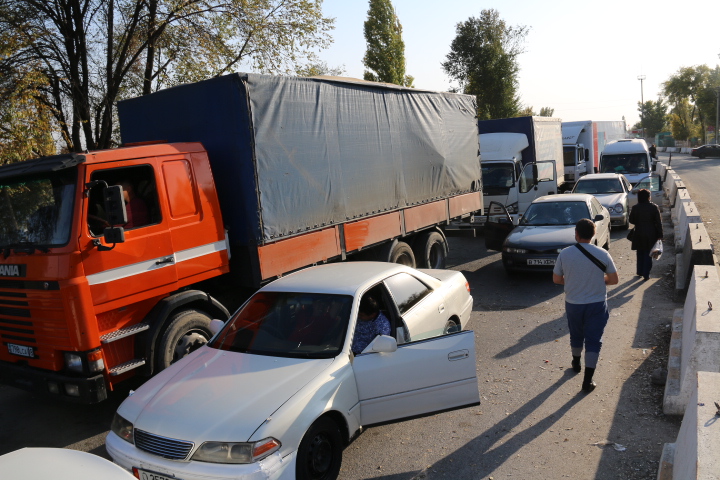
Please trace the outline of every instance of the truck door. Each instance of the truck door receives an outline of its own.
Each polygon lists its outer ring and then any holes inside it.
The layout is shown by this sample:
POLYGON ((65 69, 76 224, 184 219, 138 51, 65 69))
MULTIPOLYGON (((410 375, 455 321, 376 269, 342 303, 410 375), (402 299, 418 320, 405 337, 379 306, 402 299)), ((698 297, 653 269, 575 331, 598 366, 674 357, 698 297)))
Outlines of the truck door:
POLYGON ((143 159, 143 164, 123 162, 113 164, 113 168, 107 168, 102 164, 88 166, 86 180, 101 180, 110 185, 122 185, 129 221, 125 226, 125 242, 107 246, 112 250, 100 250, 97 245, 105 245, 102 236, 104 228, 109 225, 106 220, 102 199, 103 187, 95 187, 89 190, 84 208, 86 217, 85 235, 80 238, 84 267, 93 297, 93 303, 97 306, 124 297, 140 294, 145 298, 165 293, 168 285, 174 285, 177 281, 174 250, 166 219, 162 216, 157 173, 157 159, 143 159))
POLYGON ((484 233, 485 237, 485 245, 487 250, 492 250, 501 251, 503 243, 505 239, 513 229, 514 225, 511 218, 506 209, 502 204, 493 201, 488 208, 488 212, 494 208, 502 210, 503 214, 490 216, 488 213, 486 220, 484 233))

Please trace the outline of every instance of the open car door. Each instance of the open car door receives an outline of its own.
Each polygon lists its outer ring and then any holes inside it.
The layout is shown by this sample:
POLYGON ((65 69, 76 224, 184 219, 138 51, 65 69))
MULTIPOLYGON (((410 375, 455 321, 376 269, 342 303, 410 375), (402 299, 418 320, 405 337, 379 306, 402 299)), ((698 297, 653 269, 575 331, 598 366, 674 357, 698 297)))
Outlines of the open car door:
POLYGON ((630 208, 638 202, 637 194, 640 189, 646 189, 650 191, 650 201, 659 205, 661 205, 663 200, 663 192, 662 177, 656 174, 653 174, 646 177, 642 178, 628 194, 628 207, 630 208))
MULTIPOLYGON (((455 408, 476 405, 480 402, 476 373, 475 340, 473 331, 462 331, 396 346, 393 351, 363 353, 354 358, 353 366, 359 397, 361 424, 365 426, 393 421, 455 408)), ((393 337, 376 337, 375 341, 394 342, 393 337)))
POLYGON ((497 202, 492 201, 488 207, 484 231, 485 239, 485 245, 488 250, 492 250, 501 251, 504 240, 507 237, 514 227, 512 220, 505 206, 497 202))

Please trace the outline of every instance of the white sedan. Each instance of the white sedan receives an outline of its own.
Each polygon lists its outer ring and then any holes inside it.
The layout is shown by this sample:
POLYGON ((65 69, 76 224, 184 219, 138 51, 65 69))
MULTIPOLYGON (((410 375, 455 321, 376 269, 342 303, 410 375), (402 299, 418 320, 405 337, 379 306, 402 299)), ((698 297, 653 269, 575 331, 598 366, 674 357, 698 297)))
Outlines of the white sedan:
POLYGON ((114 461, 142 479, 164 480, 255 479, 335 479, 340 469, 342 450, 362 427, 479 403, 473 332, 465 330, 473 305, 465 277, 459 272, 444 270, 416 270, 402 265, 373 262, 349 262, 312 267, 276 280, 254 294, 206 345, 149 380, 119 406, 105 444, 114 461), (389 321, 391 334, 376 336, 360 354, 351 353, 360 300, 371 295, 389 321))

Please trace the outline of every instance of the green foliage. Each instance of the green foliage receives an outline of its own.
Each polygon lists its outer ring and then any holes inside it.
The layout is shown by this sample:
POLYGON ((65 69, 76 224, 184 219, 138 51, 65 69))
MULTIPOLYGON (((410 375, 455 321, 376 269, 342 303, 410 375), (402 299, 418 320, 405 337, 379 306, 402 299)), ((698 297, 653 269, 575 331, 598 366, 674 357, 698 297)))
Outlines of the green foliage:
POLYGON ((540 111, 539 116, 546 117, 552 117, 554 113, 554 109, 550 107, 542 107, 540 111))
POLYGON ((476 96, 478 105, 478 117, 482 119, 503 118, 517 116, 521 110, 519 97, 517 93, 518 86, 517 77, 519 70, 517 56, 524 52, 522 45, 529 30, 526 26, 510 27, 500 17, 497 10, 481 10, 480 18, 472 17, 456 26, 456 36, 451 45, 451 50, 442 66, 446 73, 460 84, 462 92, 476 96))
POLYGON ((315 51, 329 46, 334 20, 322 16, 322 0, 55 0, 0 0, 0 30, 5 38, 13 35, 26 39, 13 54, 12 61, 15 68, 38 67, 45 81, 39 89, 43 102, 52 107, 52 114, 69 151, 111 147, 115 133, 115 105, 118 100, 148 93, 166 87, 233 72, 242 65, 247 69, 267 73, 293 73, 297 64, 315 59, 315 51))
POLYGON ((638 128, 644 128, 645 133, 645 137, 653 137, 658 133, 667 130, 668 121, 667 110, 667 106, 661 97, 657 101, 647 100, 644 105, 638 102, 638 111, 640 114, 642 121, 638 128))
POLYGON ((318 61, 319 62, 310 63, 306 65, 296 67, 296 75, 301 77, 324 76, 341 76, 345 75, 345 70, 344 66, 340 67, 329 67, 326 62, 318 61))
POLYGON ((693 123, 691 112, 693 108, 687 100, 679 100, 673 109, 670 115, 670 125, 672 134, 675 139, 686 140, 698 134, 698 128, 693 123))
POLYGON ((713 87, 712 83, 713 76, 709 67, 705 65, 690 67, 682 67, 663 84, 663 92, 672 106, 672 112, 671 124, 673 135, 676 139, 685 140, 705 130, 708 118, 708 90, 713 87))
POLYGON ((412 87, 414 78, 405 74, 405 67, 404 42, 402 38, 402 27, 390 0, 370 0, 369 4, 368 17, 364 24, 364 35, 366 40, 367 48, 363 61, 364 66, 368 69, 364 73, 364 80, 388 83, 404 86, 412 87))

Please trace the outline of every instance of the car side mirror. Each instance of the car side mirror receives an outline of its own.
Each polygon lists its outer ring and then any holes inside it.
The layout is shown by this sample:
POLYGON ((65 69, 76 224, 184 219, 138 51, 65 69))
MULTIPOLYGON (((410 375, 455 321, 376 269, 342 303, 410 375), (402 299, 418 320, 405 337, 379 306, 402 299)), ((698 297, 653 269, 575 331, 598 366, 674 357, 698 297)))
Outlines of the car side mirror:
POLYGON ((599 214, 594 217, 594 221, 597 222, 604 220, 604 218, 605 218, 603 214, 599 214))
POLYGON ((221 320, 217 319, 214 319, 210 321, 209 328, 213 335, 218 333, 223 327, 225 324, 225 322, 221 320))
POLYGON ((381 335, 376 337, 364 351, 365 352, 390 353, 397 351, 397 344, 396 339, 390 336, 385 335, 381 335))

